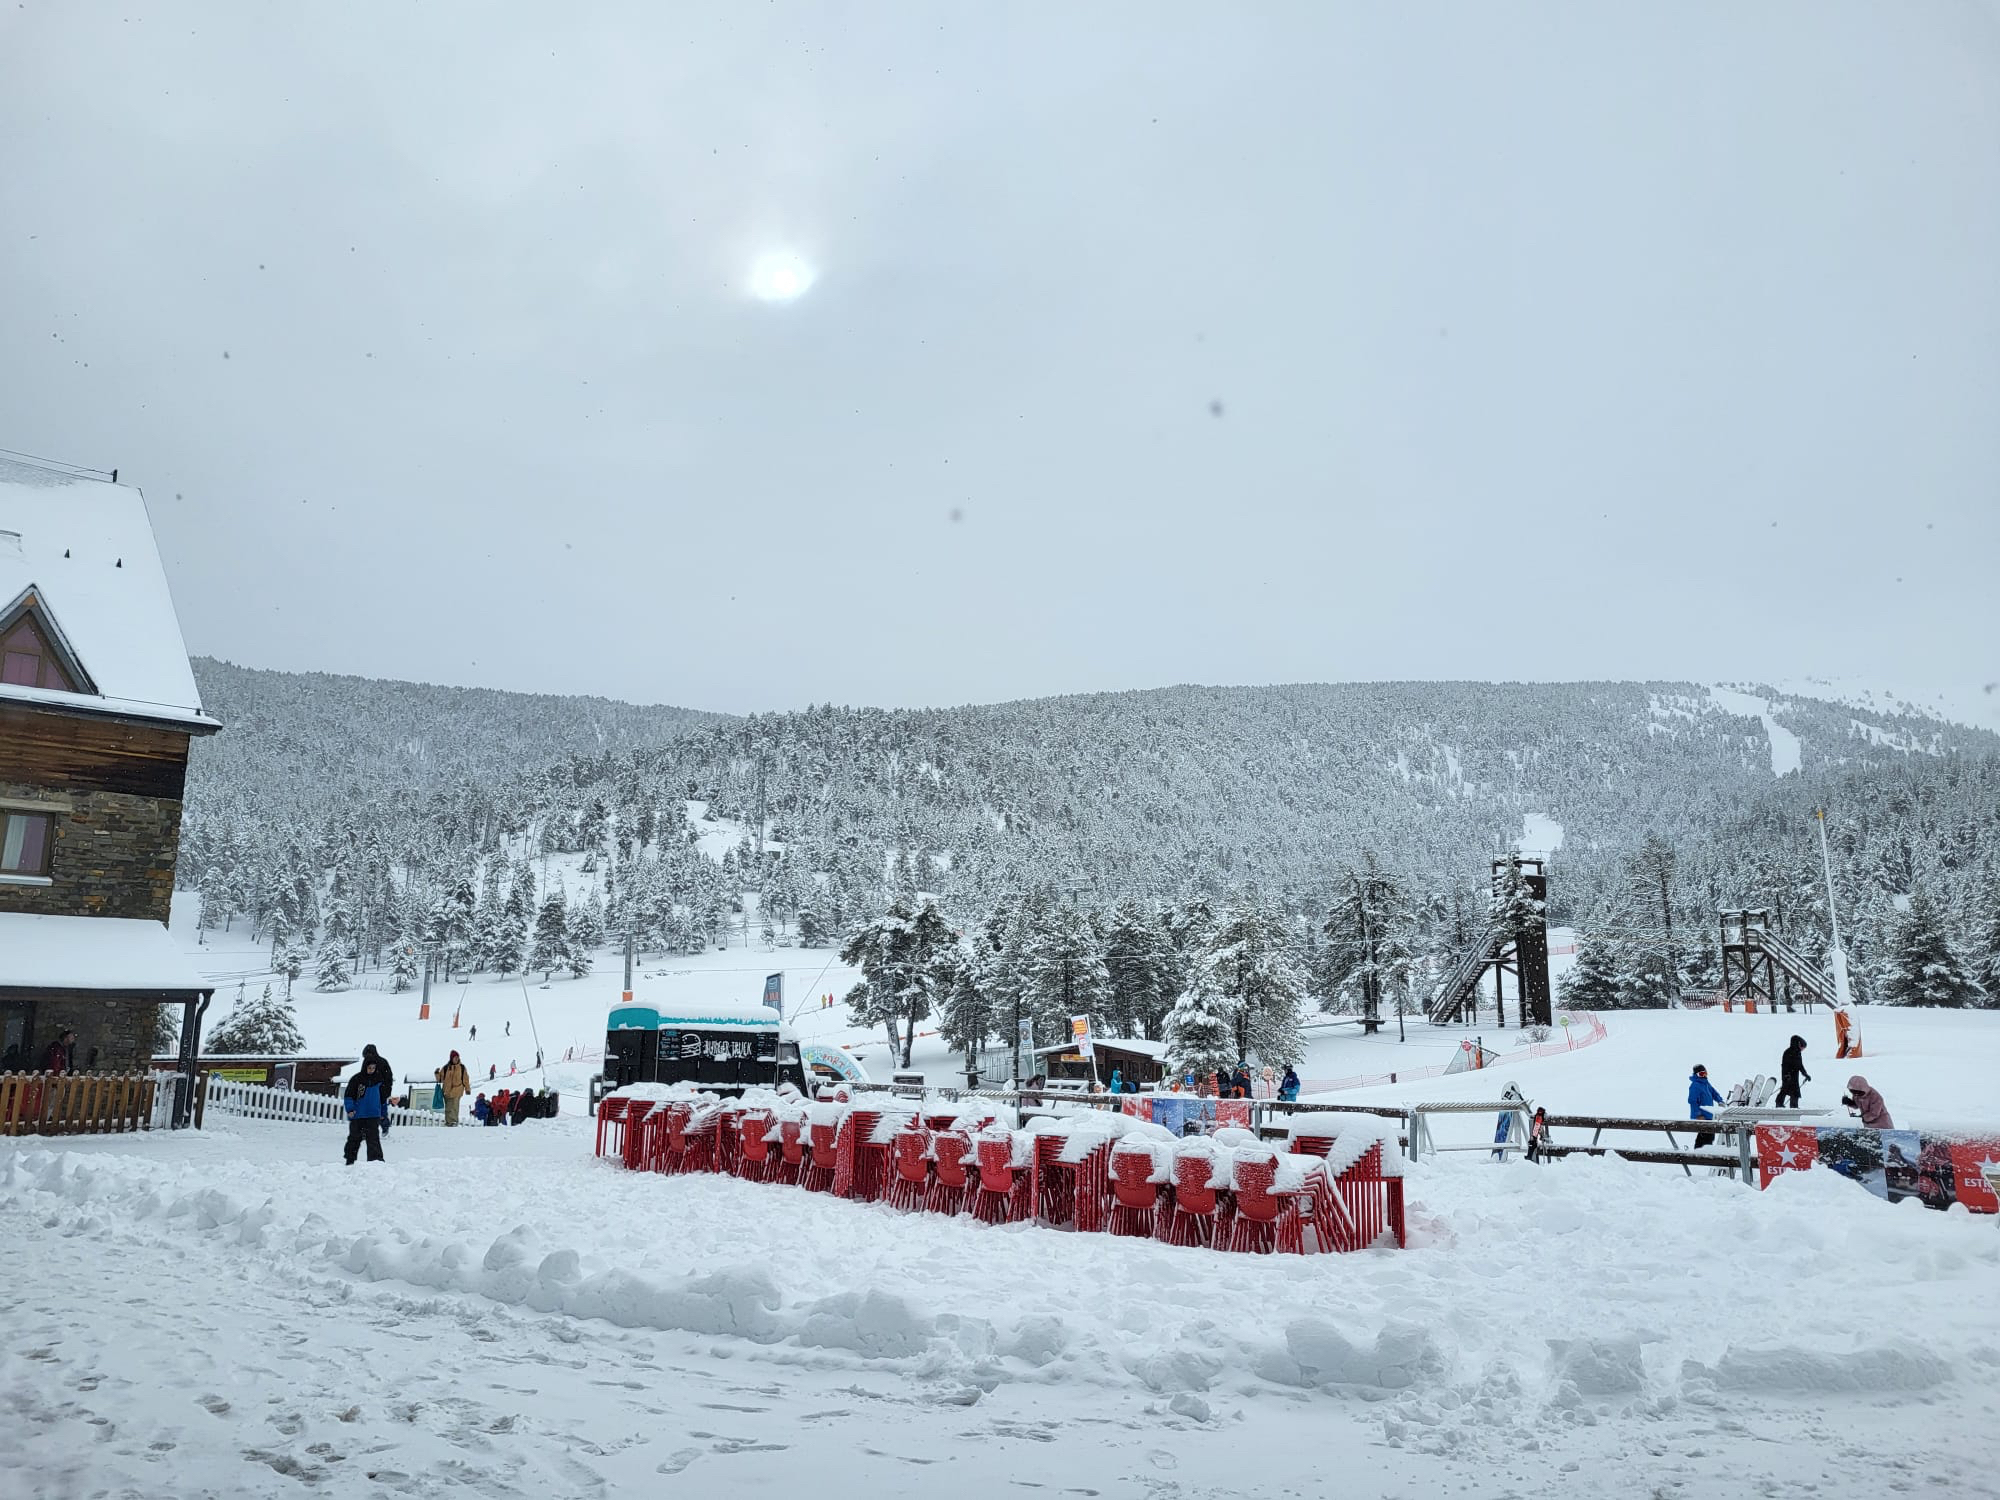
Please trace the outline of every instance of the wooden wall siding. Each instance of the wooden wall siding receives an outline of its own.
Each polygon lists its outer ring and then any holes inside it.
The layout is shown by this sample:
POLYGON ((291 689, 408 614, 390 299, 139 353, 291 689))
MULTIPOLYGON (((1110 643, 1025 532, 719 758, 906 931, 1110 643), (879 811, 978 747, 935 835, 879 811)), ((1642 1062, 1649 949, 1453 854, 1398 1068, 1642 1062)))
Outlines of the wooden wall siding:
POLYGON ((0 705, 0 781, 22 782, 64 791, 104 791, 179 802, 183 798, 189 742, 188 732, 57 713, 10 704, 0 705))

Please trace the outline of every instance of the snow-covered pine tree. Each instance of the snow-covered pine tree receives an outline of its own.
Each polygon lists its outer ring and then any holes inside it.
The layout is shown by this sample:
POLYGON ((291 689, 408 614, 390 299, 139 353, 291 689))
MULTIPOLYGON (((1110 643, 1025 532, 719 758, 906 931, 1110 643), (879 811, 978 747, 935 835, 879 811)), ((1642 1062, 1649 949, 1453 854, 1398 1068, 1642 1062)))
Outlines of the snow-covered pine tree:
POLYGON ((329 932, 321 941, 315 962, 315 989, 329 992, 343 990, 349 986, 352 978, 349 957, 345 943, 337 939, 329 932))
POLYGON ((391 961, 391 993, 404 993, 414 987, 421 977, 421 957, 416 940, 407 933, 402 933, 393 942, 391 961))
POLYGON ((1280 1067, 1296 1064, 1305 1055, 1299 1026, 1306 993, 1306 977, 1291 952, 1291 938, 1282 920, 1255 892, 1222 914, 1196 967, 1208 977, 1199 982, 1228 997, 1236 1063, 1255 1053, 1262 1062, 1280 1067))
POLYGON ((1157 1039, 1180 988, 1183 966, 1157 913, 1128 898, 1115 908, 1105 937, 1104 958, 1110 992, 1106 1010, 1114 1034, 1157 1039))
POLYGON ((288 939, 284 944, 274 964, 274 970, 286 979, 285 995, 288 1001, 292 994, 292 987, 304 971, 309 959, 308 950, 302 942, 288 939))
POLYGON ((969 1063, 993 1035, 997 1019, 990 997, 981 986, 979 968, 974 955, 960 944, 953 944, 939 955, 936 968, 940 997, 940 1032, 947 1046, 966 1055, 969 1063))
POLYGON ((1105 1032, 1105 1017, 1110 998, 1110 984, 1101 941, 1083 910, 1067 903, 1049 912, 1045 924, 1032 935, 1026 963, 1024 1004, 1032 1014, 1040 1033, 1065 1036, 1072 1016, 1089 1014, 1094 1031, 1105 1032))
POLYGON ((544 900, 537 918, 527 965, 530 970, 543 970, 546 983, 555 969, 567 966, 572 956, 567 927, 567 904, 562 890, 558 887, 544 900))
POLYGON ((943 955, 956 947, 956 940, 932 900, 899 894, 883 915, 856 932, 841 949, 841 961, 862 970, 864 980, 847 998, 859 1024, 901 1026, 900 1065, 908 1068, 916 1024, 929 1016, 941 1001, 941 984, 948 970, 943 955))
POLYGON ((586 952, 599 948, 605 941, 606 927, 604 908, 596 889, 592 887, 587 893, 583 901, 570 908, 567 914, 571 945, 586 952))
POLYGON ((1373 850, 1363 850, 1360 863, 1344 872, 1322 928, 1327 941, 1322 950, 1323 1009, 1333 1010, 1343 994, 1351 996, 1365 1015, 1381 1018, 1383 996, 1402 994, 1414 957, 1415 914, 1402 885, 1383 868, 1373 850))
POLYGON ((1197 961, 1188 987, 1168 1013, 1164 1027, 1167 1066, 1175 1074, 1201 1074, 1237 1061, 1234 1019, 1235 1003, 1218 986, 1213 966, 1205 961, 1197 961))
POLYGON ((1907 1006, 1965 1007, 1980 1004, 1985 997, 1982 988, 1951 948, 1938 907, 1923 887, 1911 892, 1908 909, 1893 936, 1881 995, 1885 1004, 1907 1006))
POLYGON ((1560 983, 1561 1001, 1565 1007, 1586 1010, 1600 1010, 1617 1008, 1620 998, 1617 955, 1611 941, 1586 933, 1579 933, 1577 959, 1560 983))
POLYGON ((810 901, 797 909, 796 918, 799 946, 806 948, 818 948, 827 946, 832 936, 817 904, 810 901))
POLYGON ((267 983, 260 997, 247 1005, 240 999, 230 1015, 207 1039, 206 1048, 214 1053, 283 1056, 296 1055, 304 1050, 305 1043, 289 1000, 274 997, 267 983))

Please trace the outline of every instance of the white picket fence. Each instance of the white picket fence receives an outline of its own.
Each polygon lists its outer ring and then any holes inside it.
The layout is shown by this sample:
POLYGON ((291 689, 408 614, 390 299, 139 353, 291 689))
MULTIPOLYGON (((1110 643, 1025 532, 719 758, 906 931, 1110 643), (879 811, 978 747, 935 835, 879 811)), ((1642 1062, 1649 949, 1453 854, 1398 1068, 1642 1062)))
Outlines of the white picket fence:
MULTIPOLYGON (((345 1123, 346 1117, 342 1099, 336 1095, 317 1094, 241 1082, 207 1074, 204 1112, 218 1112, 240 1118, 311 1123, 345 1123)), ((391 1107, 388 1113, 392 1126, 443 1126, 442 1112, 391 1107)))

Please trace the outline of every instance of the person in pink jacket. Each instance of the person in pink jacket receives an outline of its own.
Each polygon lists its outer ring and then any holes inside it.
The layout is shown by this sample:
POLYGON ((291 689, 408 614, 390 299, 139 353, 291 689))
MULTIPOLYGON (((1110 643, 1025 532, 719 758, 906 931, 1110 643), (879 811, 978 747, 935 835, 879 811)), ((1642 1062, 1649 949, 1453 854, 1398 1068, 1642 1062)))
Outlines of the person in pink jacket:
POLYGON ((1855 1074, 1848 1081, 1848 1093, 1840 1100, 1844 1106, 1857 1110, 1865 1127, 1885 1130, 1894 1128, 1892 1118, 1880 1093, 1870 1086, 1864 1077, 1855 1074))

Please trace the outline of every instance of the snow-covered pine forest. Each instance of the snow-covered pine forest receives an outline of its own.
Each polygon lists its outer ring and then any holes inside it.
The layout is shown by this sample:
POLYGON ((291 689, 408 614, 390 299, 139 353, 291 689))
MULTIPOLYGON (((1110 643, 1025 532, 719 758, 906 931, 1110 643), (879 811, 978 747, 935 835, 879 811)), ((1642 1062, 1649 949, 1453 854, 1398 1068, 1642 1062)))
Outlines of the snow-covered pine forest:
MULTIPOLYGON (((1846 941, 1866 996, 1887 1003, 2000 1005, 2000 737, 1919 714, 1673 683, 1508 684, 1426 683, 1165 689, 914 712, 831 707, 739 718, 665 708, 246 669, 197 659, 203 698, 228 731, 195 746, 180 870, 213 926, 246 922, 271 944, 279 972, 327 988, 415 983, 414 949, 429 948, 446 973, 583 970, 595 949, 631 930, 643 955, 752 939, 890 953, 861 1014, 904 1023, 936 1014, 956 1047, 978 1046, 1020 1005, 1044 1020, 1087 1008, 1111 1031, 1172 1037, 1175 1002, 1234 985, 1347 1011, 1370 989, 1405 1005, 1488 918, 1487 861, 1521 839, 1525 818, 1560 825, 1548 917, 1580 932, 1570 1000, 1595 1008, 1651 1005, 1716 983, 1716 908, 1765 905, 1809 951, 1824 945, 1826 914, 1811 809, 1828 806, 1846 941), (948 939, 912 938, 922 962, 896 948, 935 903, 948 939)), ((1236 998, 1239 1025, 1279 1012, 1236 998)), ((1263 1036, 1260 1054, 1283 1059, 1284 1037, 1263 1036)))

